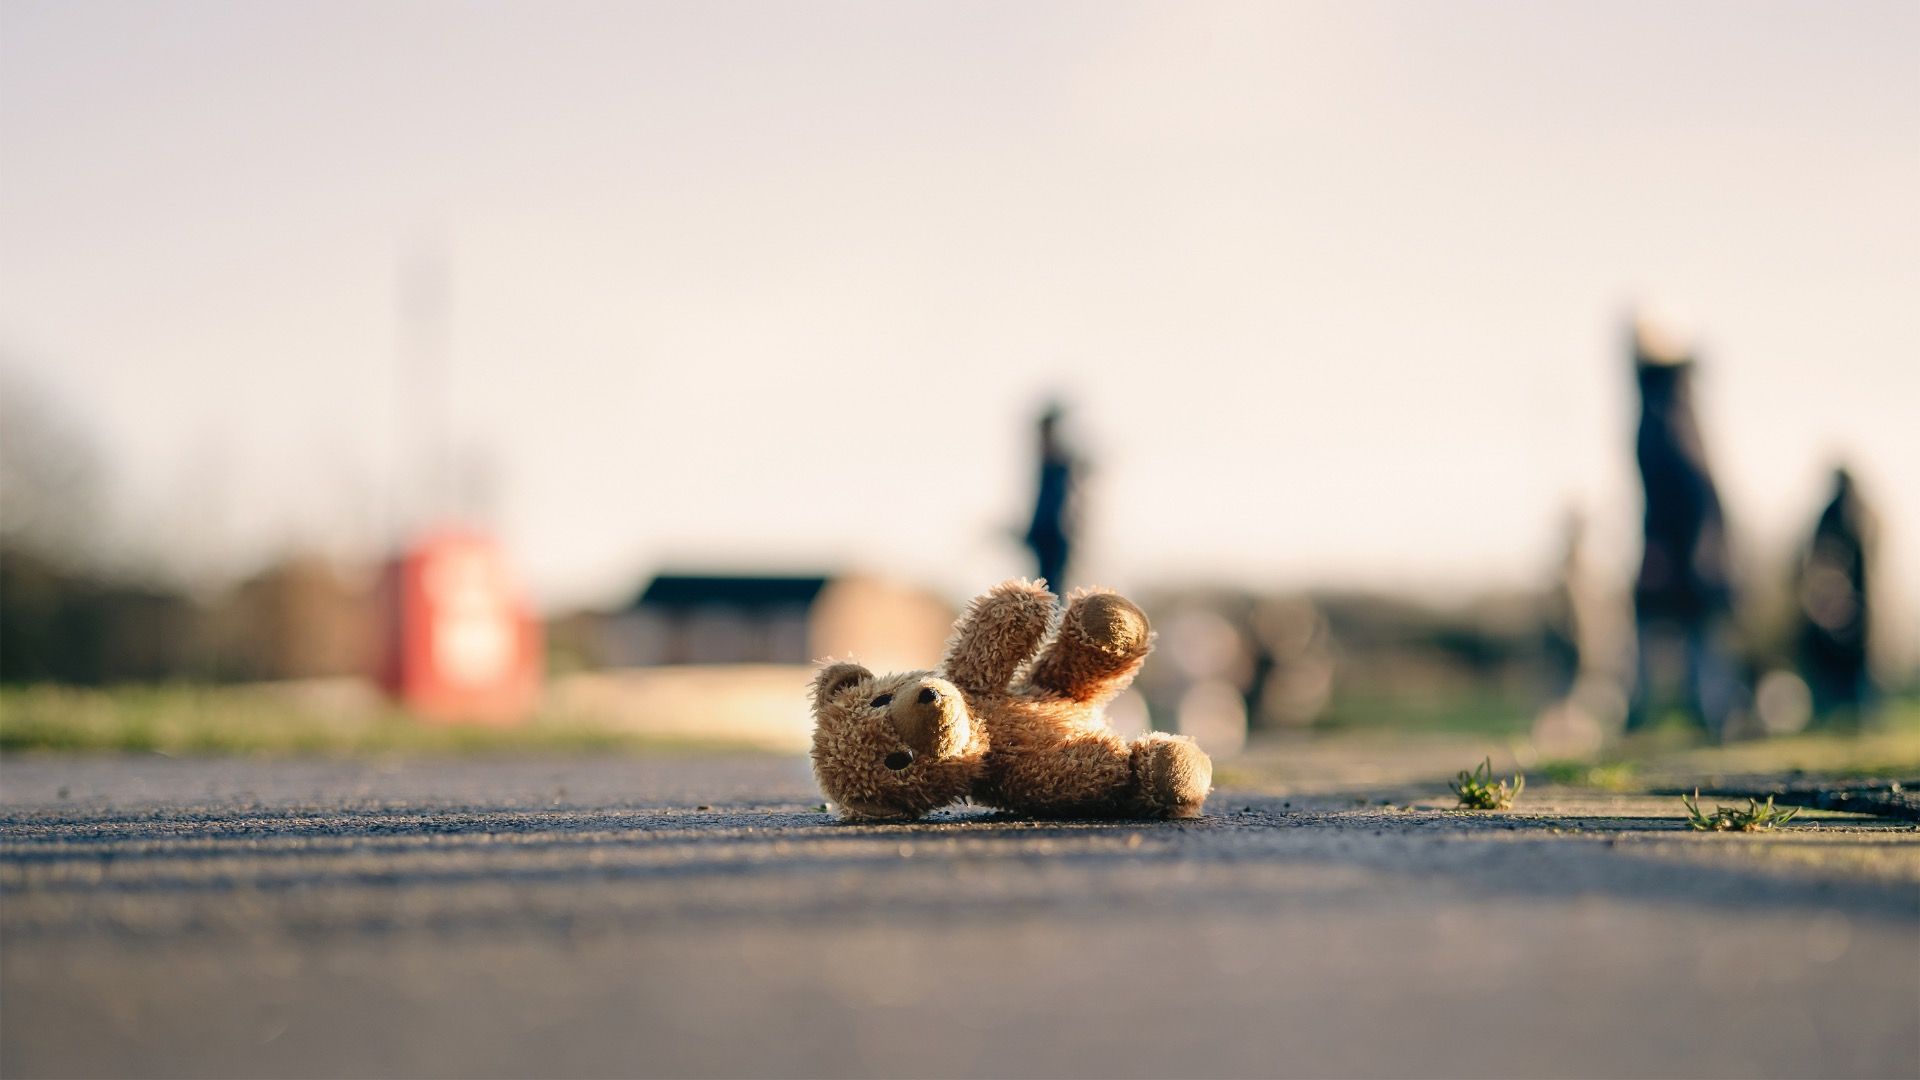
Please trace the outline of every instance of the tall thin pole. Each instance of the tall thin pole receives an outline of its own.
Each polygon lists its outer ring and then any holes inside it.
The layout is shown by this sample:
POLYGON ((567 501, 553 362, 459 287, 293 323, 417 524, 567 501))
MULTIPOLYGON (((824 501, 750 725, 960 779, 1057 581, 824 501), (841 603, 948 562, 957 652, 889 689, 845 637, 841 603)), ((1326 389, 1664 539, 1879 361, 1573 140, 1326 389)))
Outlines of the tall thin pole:
POLYGON ((446 250, 443 234, 436 230, 401 254, 398 269, 397 335, 394 425, 395 470, 394 543, 402 546, 414 532, 448 514, 449 367, 448 328, 449 295, 446 250))

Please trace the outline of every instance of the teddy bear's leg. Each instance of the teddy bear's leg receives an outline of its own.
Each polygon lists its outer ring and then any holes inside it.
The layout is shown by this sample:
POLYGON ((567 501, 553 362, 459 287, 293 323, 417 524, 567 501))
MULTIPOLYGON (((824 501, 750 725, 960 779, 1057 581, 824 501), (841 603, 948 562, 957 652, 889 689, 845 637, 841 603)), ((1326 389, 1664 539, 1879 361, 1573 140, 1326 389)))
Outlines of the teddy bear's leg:
POLYGON ((1145 614, 1133 603, 1112 592, 1094 591, 1077 595, 1068 606, 1056 636, 1035 663, 1029 677, 1032 686, 1083 702, 1097 701, 1115 694, 1129 682, 1151 648, 1151 631, 1145 614))
POLYGON ((1052 625, 1055 597, 1042 585, 1022 580, 1004 582, 976 599, 955 626, 942 667, 947 679, 967 693, 990 694, 1005 691, 1019 667, 1031 658, 1052 625))
POLYGON ((1121 816, 1134 812, 1131 804, 1136 784, 1129 745, 1110 731, 1085 732, 1057 742, 1009 746, 999 759, 998 772, 988 804, 1018 813, 1068 817, 1121 816))
POLYGON ((1134 787, 1131 809, 1144 816, 1178 818, 1198 817, 1211 788, 1212 770, 1210 758, 1189 738, 1160 733, 1149 733, 1131 743, 1131 759, 1134 787))

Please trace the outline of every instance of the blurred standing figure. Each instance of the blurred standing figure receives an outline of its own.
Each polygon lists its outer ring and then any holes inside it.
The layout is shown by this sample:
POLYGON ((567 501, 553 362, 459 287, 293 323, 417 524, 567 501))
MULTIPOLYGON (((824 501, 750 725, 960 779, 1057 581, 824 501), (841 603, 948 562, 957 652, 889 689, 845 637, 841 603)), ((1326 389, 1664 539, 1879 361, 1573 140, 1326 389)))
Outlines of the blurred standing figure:
POLYGON ((1796 591, 1801 613, 1799 648, 1803 673, 1809 686, 1816 721, 1830 721, 1848 713, 1855 721, 1872 696, 1867 662, 1870 612, 1867 571, 1874 519, 1846 467, 1834 470, 1834 494, 1819 518, 1801 567, 1796 591))
POLYGON ((1059 429, 1065 410, 1057 403, 1046 406, 1038 421, 1038 481, 1034 512, 1024 540, 1035 556, 1038 576, 1046 581, 1056 595, 1064 597, 1067 591, 1066 572, 1078 526, 1075 490, 1079 465, 1062 440, 1059 429))
POLYGON ((1642 405, 1635 448, 1645 496, 1643 557, 1634 590, 1637 649, 1636 675, 1625 727, 1630 732, 1657 719, 1661 696, 1654 686, 1654 653, 1677 642, 1685 651, 1686 710, 1712 737, 1722 736, 1741 692, 1723 641, 1732 605, 1727 539, 1721 504, 1708 465, 1692 398, 1693 355, 1644 320, 1636 320, 1633 330, 1634 365, 1642 405))

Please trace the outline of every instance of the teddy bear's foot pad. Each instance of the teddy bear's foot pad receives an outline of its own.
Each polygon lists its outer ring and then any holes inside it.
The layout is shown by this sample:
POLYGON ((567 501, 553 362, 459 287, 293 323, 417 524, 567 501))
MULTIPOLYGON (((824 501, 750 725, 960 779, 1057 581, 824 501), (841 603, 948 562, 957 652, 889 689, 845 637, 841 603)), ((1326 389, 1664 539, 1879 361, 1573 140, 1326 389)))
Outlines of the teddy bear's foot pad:
POLYGON ((1141 810, 1151 815, 1172 818, 1191 818, 1200 816, 1205 799, 1211 790, 1212 770, 1210 758, 1189 738, 1156 734, 1143 737, 1133 748, 1133 766, 1136 783, 1136 798, 1141 810))
POLYGON ((1093 594, 1075 604, 1069 617, 1076 621, 1079 635, 1088 645, 1107 653, 1131 656, 1147 648, 1150 637, 1149 623, 1144 613, 1132 602, 1115 594, 1093 594))

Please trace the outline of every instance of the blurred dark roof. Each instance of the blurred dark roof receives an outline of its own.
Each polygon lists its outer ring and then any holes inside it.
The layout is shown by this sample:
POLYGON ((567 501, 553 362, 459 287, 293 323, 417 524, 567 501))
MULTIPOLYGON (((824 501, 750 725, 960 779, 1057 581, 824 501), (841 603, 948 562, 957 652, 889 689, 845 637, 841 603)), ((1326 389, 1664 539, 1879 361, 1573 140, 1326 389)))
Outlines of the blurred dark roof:
POLYGON ((809 606, 829 581, 826 576, 754 576, 661 574, 655 577, 636 599, 632 607, 682 607, 720 605, 740 607, 809 606))

